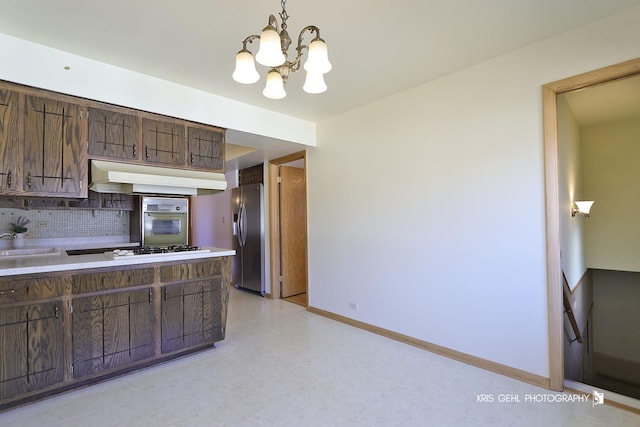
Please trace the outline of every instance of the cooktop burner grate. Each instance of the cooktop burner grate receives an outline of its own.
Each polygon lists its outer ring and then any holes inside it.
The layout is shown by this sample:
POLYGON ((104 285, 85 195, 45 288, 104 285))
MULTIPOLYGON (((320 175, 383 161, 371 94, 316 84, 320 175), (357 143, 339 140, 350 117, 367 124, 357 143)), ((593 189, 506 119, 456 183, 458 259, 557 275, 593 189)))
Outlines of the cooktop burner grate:
POLYGON ((166 253, 184 252, 197 251, 201 248, 197 246, 185 245, 173 245, 166 247, 151 247, 147 246, 134 249, 133 251, 135 255, 159 254, 166 253))

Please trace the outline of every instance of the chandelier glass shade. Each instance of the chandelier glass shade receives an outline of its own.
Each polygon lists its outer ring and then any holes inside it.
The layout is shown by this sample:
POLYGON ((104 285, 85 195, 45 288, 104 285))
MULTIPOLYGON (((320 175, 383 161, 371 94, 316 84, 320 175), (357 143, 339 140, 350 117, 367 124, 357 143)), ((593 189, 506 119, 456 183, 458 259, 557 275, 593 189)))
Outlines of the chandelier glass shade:
POLYGON ((274 15, 270 15, 269 22, 260 35, 250 35, 243 42, 243 46, 236 56, 236 66, 232 76, 236 82, 244 84, 252 84, 258 81, 260 76, 256 69, 255 62, 270 68, 266 79, 266 83, 263 95, 272 99, 280 99, 286 96, 284 86, 290 74, 300 70, 302 57, 307 51, 307 58, 302 68, 307 72, 303 89, 306 93, 317 94, 327 91, 327 86, 324 80, 324 75, 330 71, 332 66, 328 58, 327 44, 320 36, 320 29, 313 25, 303 28, 298 37, 298 42, 295 48, 296 54, 295 59, 289 60, 288 51, 292 41, 287 32, 287 20, 289 16, 285 9, 286 0, 281 0, 282 11, 279 15, 281 19, 280 29, 278 33, 278 21, 274 15), (246 47, 250 43, 259 38, 259 48, 254 60, 252 53, 246 47), (307 32, 314 36, 309 45, 303 44, 303 39, 307 32))
POLYGON ((281 99, 285 97, 286 93, 284 89, 284 79, 276 69, 272 69, 267 75, 265 88, 263 91, 263 95, 271 99, 281 99))

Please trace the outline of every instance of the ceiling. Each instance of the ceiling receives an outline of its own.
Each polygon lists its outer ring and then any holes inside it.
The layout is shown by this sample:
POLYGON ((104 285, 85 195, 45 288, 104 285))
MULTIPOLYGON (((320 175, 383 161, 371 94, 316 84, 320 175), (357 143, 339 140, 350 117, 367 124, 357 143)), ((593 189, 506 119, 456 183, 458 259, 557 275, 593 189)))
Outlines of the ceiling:
POLYGON ((563 94, 569 105, 579 126, 588 127, 608 124, 632 119, 640 117, 640 75, 638 75, 608 82, 563 94))
MULTIPOLYGON (((287 4, 289 34, 295 41, 300 30, 307 25, 317 25, 327 43, 333 70, 325 76, 329 90, 317 96, 302 92, 303 73, 294 73, 287 84, 287 98, 273 101, 262 96, 265 68, 258 67, 263 78, 255 85, 240 85, 231 78, 236 54, 246 36, 259 33, 267 23, 269 14, 279 15, 282 5, 276 0, 120 0, 98 1, 76 0, 0 0, 0 32, 26 40, 219 95, 224 97, 303 119, 316 122, 519 48, 553 36, 607 16, 640 5, 640 0, 396 0, 392 2, 377 0, 338 0, 310 1, 290 0, 287 4)), ((285 146, 273 147, 266 139, 256 152, 241 157, 266 157, 263 149, 272 149, 271 157, 292 148, 285 146)), ((257 47, 249 45, 255 55, 257 47)))

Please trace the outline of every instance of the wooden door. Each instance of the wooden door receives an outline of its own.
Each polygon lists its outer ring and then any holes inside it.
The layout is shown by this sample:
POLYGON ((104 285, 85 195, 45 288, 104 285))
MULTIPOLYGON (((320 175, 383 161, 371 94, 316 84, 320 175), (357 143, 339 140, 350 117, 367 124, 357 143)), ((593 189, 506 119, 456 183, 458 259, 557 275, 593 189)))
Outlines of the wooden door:
POLYGON ((97 157, 127 160, 134 160, 138 158, 138 118, 133 115, 95 108, 89 108, 88 129, 88 152, 91 157, 97 157))
POLYGON ((304 169, 294 167, 280 166, 280 221, 281 273, 282 278, 281 289, 281 297, 285 298, 307 292, 307 235, 306 212, 306 186, 304 169))
POLYGON ((188 129, 188 164, 190 167, 206 169, 211 171, 224 172, 224 134, 222 130, 218 131, 209 129, 190 127, 188 129))
POLYGON ((32 96, 26 96, 26 102, 25 125, 23 187, 26 192, 48 196, 86 197, 87 193, 86 184, 87 154, 85 145, 81 143, 80 108, 76 105, 60 101, 32 96))
POLYGON ((159 163, 173 165, 185 165, 185 130, 184 126, 173 122, 154 120, 145 118, 143 121, 143 148, 142 159, 149 162, 159 163))
POLYGON ((22 160, 23 156, 22 149, 19 138, 19 109, 18 105, 19 101, 19 96, 17 92, 8 90, 0 89, 0 194, 14 193, 22 189, 22 160))
POLYGON ((0 309, 0 372, 0 400, 31 391, 40 389, 63 380, 63 328, 59 313, 58 303, 47 303, 0 309))

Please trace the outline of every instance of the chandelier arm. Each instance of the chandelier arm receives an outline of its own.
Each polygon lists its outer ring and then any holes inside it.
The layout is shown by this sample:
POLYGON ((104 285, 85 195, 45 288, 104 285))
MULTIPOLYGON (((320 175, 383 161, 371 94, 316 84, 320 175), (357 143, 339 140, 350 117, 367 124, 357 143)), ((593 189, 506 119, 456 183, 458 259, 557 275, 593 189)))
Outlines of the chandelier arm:
POLYGON ((243 50, 248 50, 247 48, 247 44, 252 43, 256 38, 259 39, 260 37, 260 35, 250 35, 242 42, 243 48, 243 50))
POLYGON ((277 32, 279 25, 279 24, 276 17, 272 14, 269 16, 268 25, 274 27, 276 30, 277 32))
POLYGON ((313 25, 311 25, 304 27, 301 31, 298 40, 298 45, 301 45, 304 34, 308 30, 311 34, 316 33, 316 37, 319 38, 320 36, 320 30, 317 26, 313 25))
POLYGON ((300 68, 304 49, 308 49, 309 46, 303 43, 304 36, 307 31, 312 34, 316 33, 316 38, 320 38, 320 30, 317 26, 313 25, 309 25, 302 29, 300 33, 299 32, 298 43, 296 49, 297 54, 294 60, 289 62, 289 66, 292 71, 298 71, 300 68))

